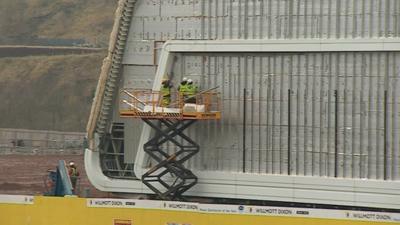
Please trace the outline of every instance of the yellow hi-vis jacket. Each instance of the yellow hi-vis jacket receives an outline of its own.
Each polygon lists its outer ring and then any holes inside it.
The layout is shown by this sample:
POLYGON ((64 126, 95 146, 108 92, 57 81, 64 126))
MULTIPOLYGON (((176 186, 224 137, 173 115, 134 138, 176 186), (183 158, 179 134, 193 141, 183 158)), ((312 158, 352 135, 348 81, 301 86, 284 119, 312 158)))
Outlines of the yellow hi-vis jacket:
POLYGON ((193 84, 189 84, 189 86, 188 84, 186 88, 187 92, 187 97, 192 98, 193 96, 193 99, 196 95, 198 91, 198 87, 197 86, 193 84))
POLYGON ((179 93, 183 96, 186 97, 188 94, 188 84, 181 84, 178 88, 179 93))
POLYGON ((163 85, 160 90, 160 92, 162 96, 162 105, 163 107, 168 106, 171 102, 171 88, 168 86, 166 87, 163 85))

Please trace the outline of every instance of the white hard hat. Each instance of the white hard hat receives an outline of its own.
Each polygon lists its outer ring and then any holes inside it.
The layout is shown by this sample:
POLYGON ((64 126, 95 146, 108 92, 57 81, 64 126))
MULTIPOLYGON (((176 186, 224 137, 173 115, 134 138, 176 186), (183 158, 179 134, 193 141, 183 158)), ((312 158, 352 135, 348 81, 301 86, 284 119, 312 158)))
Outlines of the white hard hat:
POLYGON ((193 83, 193 80, 191 79, 186 80, 189 82, 187 83, 193 83))
POLYGON ((71 166, 75 165, 74 162, 69 162, 69 166, 71 166))
POLYGON ((184 81, 188 81, 188 79, 189 78, 185 77, 181 80, 184 81))

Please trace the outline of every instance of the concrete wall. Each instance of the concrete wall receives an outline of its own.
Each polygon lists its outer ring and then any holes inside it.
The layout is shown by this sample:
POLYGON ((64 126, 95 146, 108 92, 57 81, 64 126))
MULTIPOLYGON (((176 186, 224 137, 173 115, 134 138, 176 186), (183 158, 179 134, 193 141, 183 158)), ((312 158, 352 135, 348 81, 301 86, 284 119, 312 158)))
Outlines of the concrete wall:
POLYGON ((47 131, 31 130, 9 129, 0 129, 0 154, 82 154, 83 150, 83 146, 85 134, 83 133, 67 132, 47 131))

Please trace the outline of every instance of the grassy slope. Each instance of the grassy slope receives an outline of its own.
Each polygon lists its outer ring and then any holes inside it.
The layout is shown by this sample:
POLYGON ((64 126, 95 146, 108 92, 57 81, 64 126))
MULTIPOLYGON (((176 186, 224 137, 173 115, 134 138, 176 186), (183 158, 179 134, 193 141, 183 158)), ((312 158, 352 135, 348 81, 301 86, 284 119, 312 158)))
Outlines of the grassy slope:
POLYGON ((106 54, 91 54, 89 55, 45 56, 35 57, 13 58, 6 58, 0 59, 0 113, 3 117, 0 121, 0 127, 15 128, 60 130, 65 131, 84 131, 86 124, 102 61, 106 54))
POLYGON ((28 44, 31 37, 74 39, 84 39, 88 42, 94 44, 100 44, 103 46, 107 44, 109 34, 112 28, 113 18, 113 14, 116 8, 117 0, 0 0, 0 44, 28 44))
MULTIPOLYGON (((92 97, 94 92, 102 62, 105 54, 30 57, 18 58, 0 58, 0 116, 0 127, 9 128, 42 129, 70 131, 84 131, 90 110, 92 97)), ((83 39, 92 44, 99 44, 106 47, 108 43, 108 38, 112 28, 117 0, 0 0, 0 44, 7 45, 31 45, 36 38, 59 39, 83 39)))

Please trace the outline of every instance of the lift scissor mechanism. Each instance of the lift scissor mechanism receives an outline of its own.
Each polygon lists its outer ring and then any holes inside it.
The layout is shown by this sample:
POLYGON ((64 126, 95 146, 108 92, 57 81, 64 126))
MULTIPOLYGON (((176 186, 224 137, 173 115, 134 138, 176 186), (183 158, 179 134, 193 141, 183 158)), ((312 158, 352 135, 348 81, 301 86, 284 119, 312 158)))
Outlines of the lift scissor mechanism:
POLYGON ((157 163, 149 169, 146 173, 142 175, 142 182, 154 192, 162 199, 167 199, 171 200, 181 198, 183 193, 187 191, 197 183, 197 177, 191 170, 187 169, 183 164, 199 152, 200 146, 183 132, 198 120, 217 120, 221 118, 219 93, 212 90, 199 93, 188 102, 188 98, 176 93, 171 94, 171 102, 167 105, 163 105, 163 95, 159 92, 148 90, 132 90, 134 91, 123 90, 123 97, 120 112, 121 116, 141 119, 154 130, 154 134, 152 138, 144 144, 144 151, 157 163))

